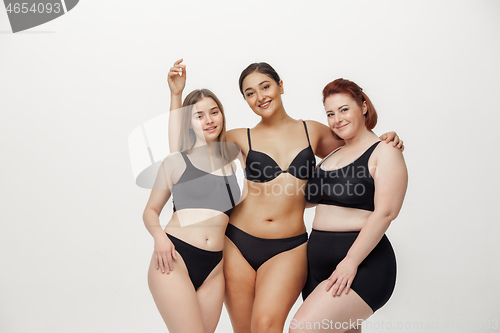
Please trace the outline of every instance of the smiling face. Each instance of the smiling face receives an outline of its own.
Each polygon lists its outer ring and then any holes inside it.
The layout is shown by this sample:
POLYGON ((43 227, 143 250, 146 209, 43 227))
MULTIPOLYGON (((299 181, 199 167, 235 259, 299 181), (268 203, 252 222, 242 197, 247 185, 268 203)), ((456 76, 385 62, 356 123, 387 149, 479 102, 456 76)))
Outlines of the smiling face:
POLYGON ((267 117, 273 115, 278 110, 283 108, 281 96, 284 92, 283 88, 283 84, 281 80, 279 86, 272 78, 265 74, 258 72, 254 72, 245 77, 242 83, 242 87, 243 93, 248 104, 256 114, 262 117, 267 117))
POLYGON ((353 138, 358 134, 367 129, 365 125, 365 115, 367 112, 367 106, 365 101, 360 107, 357 103, 354 98, 347 94, 334 94, 327 97, 324 104, 327 116, 329 126, 336 135, 345 140, 353 138))
POLYGON ((223 128, 224 120, 223 115, 216 102, 212 98, 204 97, 195 104, 191 114, 191 127, 194 131, 197 138, 196 142, 209 142, 218 141, 219 137, 223 128))

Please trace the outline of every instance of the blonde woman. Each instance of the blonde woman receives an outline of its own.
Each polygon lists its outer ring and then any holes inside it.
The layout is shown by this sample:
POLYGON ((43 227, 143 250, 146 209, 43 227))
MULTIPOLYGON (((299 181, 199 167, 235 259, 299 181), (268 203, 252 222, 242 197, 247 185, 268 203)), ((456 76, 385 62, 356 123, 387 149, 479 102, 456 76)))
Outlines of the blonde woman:
MULTIPOLYGON (((217 97, 210 90, 202 89, 191 92, 184 100, 181 118, 181 129, 177 140, 178 152, 170 154, 160 166, 156 181, 143 215, 145 225, 154 239, 154 252, 152 256, 148 274, 149 287, 158 309, 170 332, 210 333, 215 331, 221 313, 224 295, 223 255, 224 234, 232 209, 240 200, 240 191, 235 175, 235 165, 232 161, 238 152, 225 145, 225 121, 223 108, 217 97), (166 227, 162 229, 159 222, 159 216, 169 197, 173 196, 174 212, 166 227)), ((169 74, 169 83, 172 91, 176 92, 177 74, 171 70, 169 74)), ((177 98, 180 100, 181 89, 177 98)))

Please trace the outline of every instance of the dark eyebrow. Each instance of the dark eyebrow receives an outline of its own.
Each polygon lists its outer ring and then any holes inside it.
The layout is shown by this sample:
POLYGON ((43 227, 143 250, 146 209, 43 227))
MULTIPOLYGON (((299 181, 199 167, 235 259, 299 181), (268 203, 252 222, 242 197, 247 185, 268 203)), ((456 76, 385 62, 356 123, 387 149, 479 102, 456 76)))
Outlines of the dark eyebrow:
MULTIPOLYGON (((269 83, 271 81, 266 81, 268 80, 264 81, 263 80, 260 84, 259 82, 259 86, 260 86, 265 83, 269 83)), ((247 90, 254 89, 250 87, 244 90, 245 93, 247 90)))
POLYGON ((338 108, 339 110, 345 106, 349 106, 345 104, 343 105, 338 108))

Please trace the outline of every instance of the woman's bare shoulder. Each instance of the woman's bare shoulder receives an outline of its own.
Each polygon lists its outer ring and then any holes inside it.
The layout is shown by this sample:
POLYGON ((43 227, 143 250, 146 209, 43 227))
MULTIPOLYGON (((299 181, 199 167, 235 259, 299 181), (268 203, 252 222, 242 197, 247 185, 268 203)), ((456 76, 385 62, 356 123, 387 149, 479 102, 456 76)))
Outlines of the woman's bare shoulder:
POLYGON ((247 129, 245 128, 235 128, 237 129, 233 129, 226 132, 226 138, 228 142, 231 142, 236 144, 241 147, 241 146, 246 139, 246 135, 247 129))

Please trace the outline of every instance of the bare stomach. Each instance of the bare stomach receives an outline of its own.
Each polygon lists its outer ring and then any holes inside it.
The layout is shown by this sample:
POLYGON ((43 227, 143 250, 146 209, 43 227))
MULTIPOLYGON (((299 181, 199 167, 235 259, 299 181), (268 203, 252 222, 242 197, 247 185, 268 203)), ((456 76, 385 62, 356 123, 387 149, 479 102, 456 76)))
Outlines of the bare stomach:
POLYGON ((243 201, 238 204, 233 211, 231 216, 230 223, 244 231, 256 237, 271 239, 292 237, 304 233, 306 229, 304 224, 303 217, 305 207, 304 188, 306 181, 300 180, 290 175, 282 175, 270 182, 264 183, 254 183, 247 180, 247 185, 248 193, 243 201))
POLYGON ((342 207, 338 206, 320 204, 316 207, 316 211, 312 227, 317 230, 334 231, 360 231, 367 219, 373 212, 360 209, 342 207))
POLYGON ((206 209, 187 209, 174 212, 171 219, 164 229, 166 233, 194 246, 209 251, 219 251, 223 249, 225 231, 229 219, 227 215, 217 211, 206 209), (194 224, 192 219, 188 218, 196 215, 194 224))

